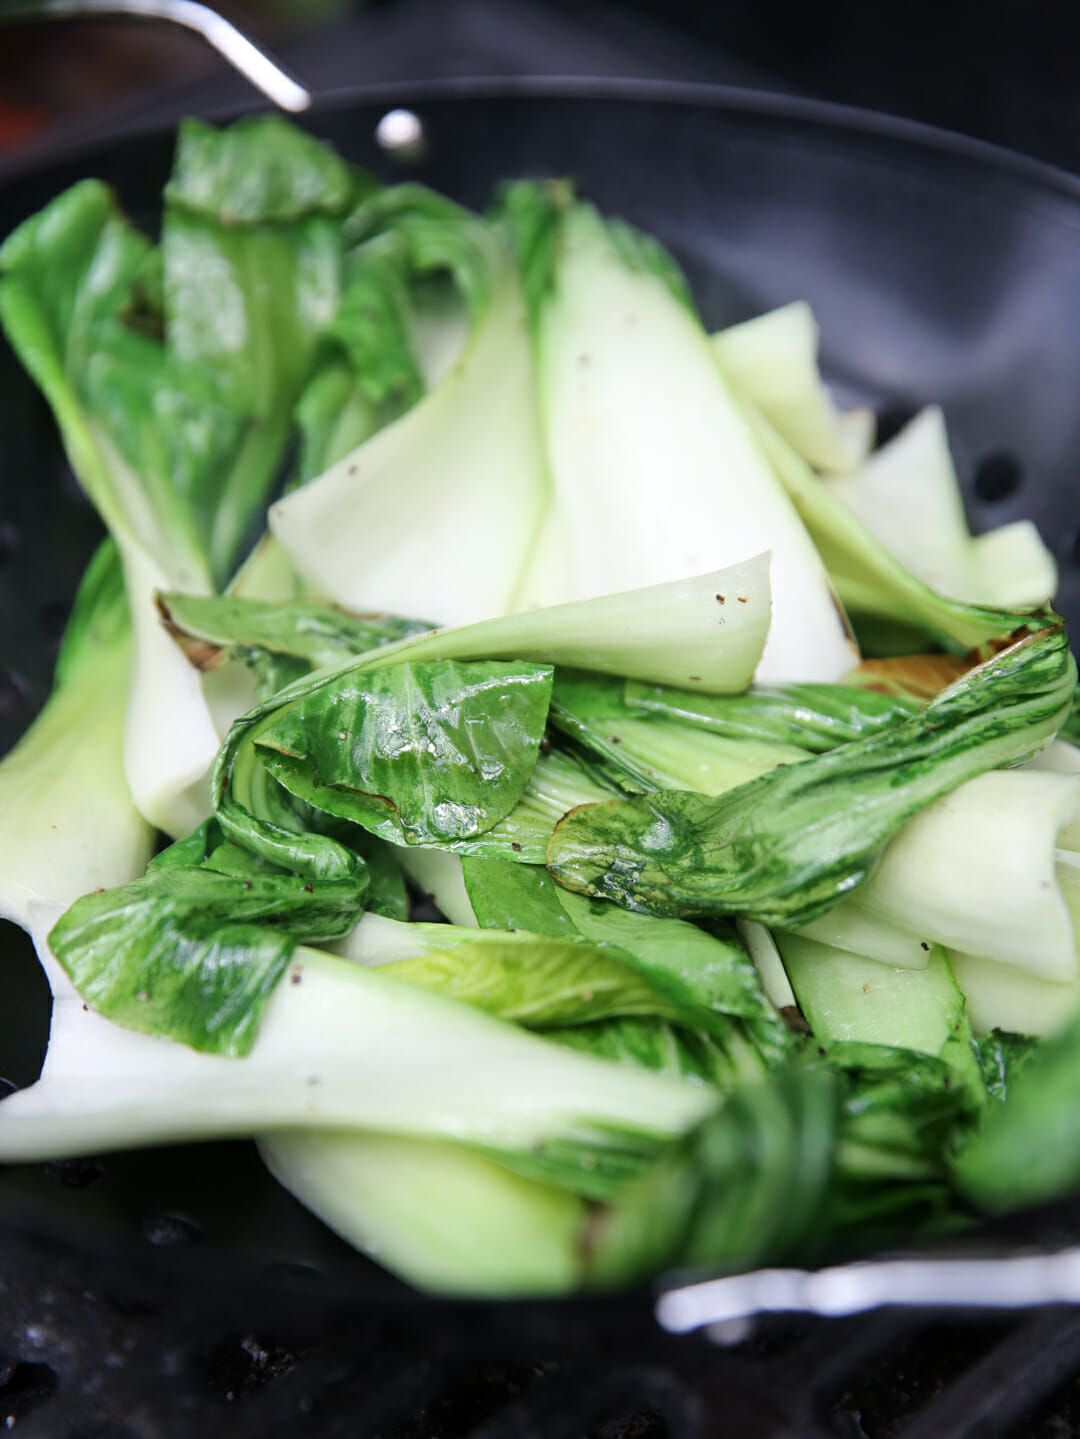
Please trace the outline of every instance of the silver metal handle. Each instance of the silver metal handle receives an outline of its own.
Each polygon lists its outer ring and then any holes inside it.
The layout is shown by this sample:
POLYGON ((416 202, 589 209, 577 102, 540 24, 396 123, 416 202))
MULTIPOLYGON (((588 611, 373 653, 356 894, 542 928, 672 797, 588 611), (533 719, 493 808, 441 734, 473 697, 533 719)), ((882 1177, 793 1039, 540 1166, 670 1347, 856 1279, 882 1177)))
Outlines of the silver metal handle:
POLYGON ((1036 1307, 1051 1304, 1080 1302, 1080 1246, 1051 1252, 1008 1257, 958 1259, 926 1258, 874 1260, 811 1271, 788 1269, 763 1270, 673 1287, 660 1295, 656 1305, 657 1321, 671 1333, 684 1333, 703 1328, 718 1328, 764 1313, 805 1313, 836 1317, 888 1306, 983 1309, 1036 1307))
POLYGON ((196 32, 253 85, 283 110, 295 113, 306 110, 312 103, 312 94, 292 78, 264 51, 215 10, 197 0, 17 0, 14 4, 0 6, 0 21, 115 15, 137 16, 168 21, 196 32))

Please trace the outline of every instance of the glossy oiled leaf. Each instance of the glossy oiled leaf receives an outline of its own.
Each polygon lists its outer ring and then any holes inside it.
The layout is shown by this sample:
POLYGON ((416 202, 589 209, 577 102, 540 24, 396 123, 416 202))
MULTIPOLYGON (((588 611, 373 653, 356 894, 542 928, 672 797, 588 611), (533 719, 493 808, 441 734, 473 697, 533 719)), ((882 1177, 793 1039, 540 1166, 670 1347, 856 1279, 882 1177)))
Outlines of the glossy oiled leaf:
POLYGON ((539 756, 520 799, 506 817, 480 835, 453 842, 451 846, 459 855, 496 859, 536 866, 545 864, 547 844, 559 820, 576 805, 599 802, 624 792, 590 772, 574 755, 553 750, 539 756))
POLYGON ((625 685, 625 701, 629 710, 677 719, 697 728, 735 739, 775 743, 819 754, 885 729, 914 713, 918 702, 899 694, 882 694, 848 685, 814 684, 752 687, 744 696, 719 697, 629 681, 625 685))
POLYGON ((1017 1076, 1021 1073, 1038 1049, 1040 1040, 1027 1035, 1005 1032, 998 1030, 983 1036, 976 1044, 976 1051, 989 1097, 1003 1101, 1008 1099, 1017 1076))
POLYGON ((254 744, 287 789, 299 771, 298 793, 310 802, 397 842, 424 843, 460 840, 484 833, 510 813, 525 789, 538 753, 549 704, 552 671, 548 666, 525 663, 484 662, 466 663, 401 664, 373 671, 351 670, 335 676, 289 704, 259 731, 254 744), (285 758, 285 765, 273 764, 275 754, 285 758))
POLYGON ((51 948, 86 1002, 103 1016, 129 1028, 178 1040, 202 1051, 243 1056, 253 1044, 263 1005, 282 976, 295 945, 301 940, 329 939, 346 932, 362 908, 364 885, 357 879, 309 883, 297 876, 238 866, 232 873, 184 861, 195 856, 183 851, 178 862, 158 863, 143 879, 126 886, 85 896, 64 913, 50 934, 51 948))
POLYGON ((681 916, 739 914, 770 924, 795 926, 816 917, 868 875, 877 851, 902 823, 932 801, 981 772, 1025 758, 1056 732, 1075 686, 1075 667, 1063 629, 1052 627, 1028 635, 960 679, 913 716, 883 731, 797 765, 780 768, 716 799, 674 790, 576 810, 559 823, 548 848, 549 869, 565 887, 613 900, 627 908, 681 916))

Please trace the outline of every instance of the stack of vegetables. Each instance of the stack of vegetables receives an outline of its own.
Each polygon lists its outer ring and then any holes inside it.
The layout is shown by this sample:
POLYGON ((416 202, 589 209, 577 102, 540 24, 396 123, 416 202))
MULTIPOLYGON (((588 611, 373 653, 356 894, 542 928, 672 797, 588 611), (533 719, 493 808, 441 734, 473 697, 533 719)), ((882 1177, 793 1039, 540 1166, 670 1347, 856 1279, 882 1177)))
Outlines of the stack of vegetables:
POLYGON ((108 531, 80 586, 46 709, 0 767, 0 913, 31 930, 55 999, 42 1078, 0 1102, 0 1161, 26 1161, 199 1136, 254 1135, 272 1172, 341 1234, 419 1286, 465 1293, 545 1293, 634 1283, 672 1266, 734 1267, 832 1254, 958 1225, 1079 1183, 1080 979, 1080 753, 1070 742, 1077 671, 1053 599, 1054 563, 1030 524, 970 537, 939 411, 929 410, 874 454, 872 416, 836 412, 818 375, 813 317, 800 303, 709 337, 674 261, 656 242, 548 180, 507 184, 484 219, 415 184, 385 188, 279 118, 182 127, 157 245, 134 230, 105 186, 83 181, 26 222, 0 248, 0 314, 9 340, 51 404, 72 466, 108 531), (419 895, 433 897, 447 923, 410 921, 419 895))

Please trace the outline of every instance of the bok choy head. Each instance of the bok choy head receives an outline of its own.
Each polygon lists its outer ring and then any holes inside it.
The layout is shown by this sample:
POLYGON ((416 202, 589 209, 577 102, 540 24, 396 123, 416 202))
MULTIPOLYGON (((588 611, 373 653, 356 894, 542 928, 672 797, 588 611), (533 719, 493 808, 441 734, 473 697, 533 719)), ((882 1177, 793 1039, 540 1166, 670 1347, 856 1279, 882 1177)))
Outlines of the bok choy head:
POLYGON ((317 361, 323 336, 339 311, 345 261, 344 217, 373 183, 319 142, 276 117, 263 117, 219 131, 195 121, 181 126, 173 172, 166 190, 161 243, 155 247, 126 220, 110 190, 96 181, 80 182, 18 228, 0 248, 0 319, 17 354, 46 394, 75 473, 113 536, 123 565, 133 627, 133 671, 125 741, 125 771, 134 801, 147 820, 175 834, 185 833, 207 813, 206 775, 220 736, 204 688, 162 632, 151 599, 156 588, 207 593, 230 576, 278 475, 296 403, 317 361))

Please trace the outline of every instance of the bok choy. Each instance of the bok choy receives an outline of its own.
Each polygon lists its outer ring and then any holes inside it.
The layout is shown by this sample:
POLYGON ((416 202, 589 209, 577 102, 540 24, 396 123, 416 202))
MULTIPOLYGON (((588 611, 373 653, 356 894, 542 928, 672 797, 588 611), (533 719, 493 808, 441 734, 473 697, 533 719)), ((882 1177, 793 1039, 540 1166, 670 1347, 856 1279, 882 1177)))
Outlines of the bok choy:
POLYGON ((156 244, 132 227, 107 189, 87 180, 24 223, 0 248, 0 320, 54 410, 74 470, 110 533, 81 585, 46 710, 0 767, 0 912, 30 929, 54 997, 50 1043, 39 1080, 0 1101, 0 1162, 27 1162, 170 1141, 249 1135, 275 1176, 346 1239, 420 1287, 458 1294, 551 1294, 649 1281, 664 1269, 802 1261, 971 1224, 978 1213, 1060 1193, 1080 1179, 1080 1141, 1068 1104, 1077 1057, 1080 800, 1076 671, 1042 544, 1027 528, 970 536, 938 411, 872 452, 872 417, 838 413, 819 372, 813 312, 801 302, 709 337, 676 261, 657 242, 554 181, 511 182, 484 217, 415 184, 384 187, 284 120, 260 118, 223 129, 183 126, 156 244), (864 636, 907 634, 919 652, 859 655, 846 609, 864 636))

